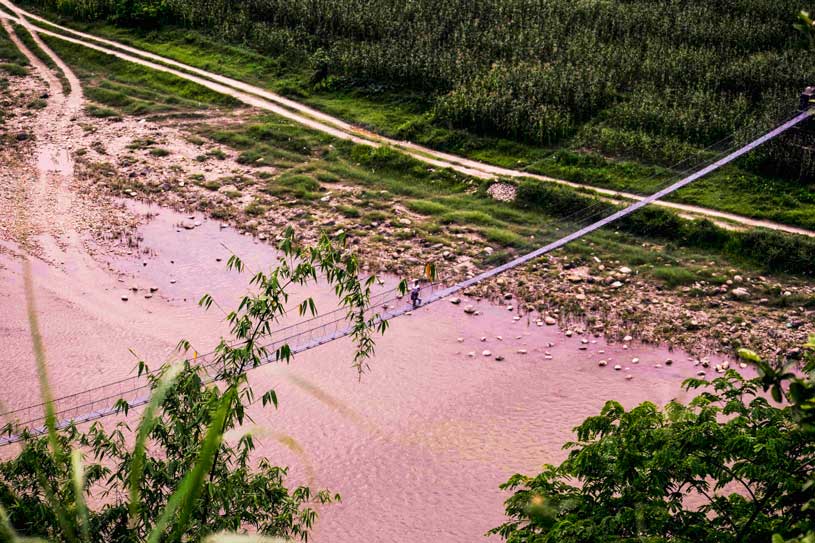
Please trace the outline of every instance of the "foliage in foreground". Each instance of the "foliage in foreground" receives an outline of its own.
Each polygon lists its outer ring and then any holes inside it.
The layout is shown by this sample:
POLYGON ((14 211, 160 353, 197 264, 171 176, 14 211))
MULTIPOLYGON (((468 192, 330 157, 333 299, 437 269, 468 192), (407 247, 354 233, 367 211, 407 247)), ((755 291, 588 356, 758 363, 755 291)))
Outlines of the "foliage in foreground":
MULTIPOLYGON (((286 344, 270 352, 266 346, 273 328, 289 306, 289 287, 316 284, 319 275, 332 287, 347 315, 356 347, 354 366, 362 372, 374 349, 373 334, 388 327, 369 312, 370 290, 374 277, 360 283, 356 258, 343 249, 324 236, 314 248, 298 246, 290 229, 279 246, 282 254, 276 267, 268 273, 258 272, 251 280, 255 294, 243 296, 237 309, 228 315, 233 341, 221 340, 207 369, 189 360, 151 372, 142 361, 138 370, 150 380, 152 395, 135 433, 135 445, 129 448, 131 429, 122 421, 110 432, 97 422, 86 431, 73 427, 57 432, 53 405, 47 401, 48 387, 42 370, 48 437, 27 440, 18 456, 0 464, 0 541, 24 541, 22 536, 72 542, 110 541, 127 542, 233 541, 213 534, 245 531, 306 541, 317 515, 312 506, 340 499, 324 490, 315 492, 307 487, 288 488, 285 484, 286 469, 254 455, 255 441, 246 409, 257 401, 278 406, 274 389, 257 398, 247 381, 246 371, 270 359, 288 362, 292 353, 286 344)), ((297 304, 300 315, 317 314, 314 300, 308 297, 297 304)), ((227 267, 243 271, 243 263, 233 255, 227 267)), ((207 309, 214 301, 208 294, 200 302, 207 309)), ((117 407, 126 414, 128 404, 121 399, 117 407)), ((181 341, 180 348, 189 349, 189 342, 181 341)))
POLYGON ((741 351, 742 357, 758 364, 759 378, 745 379, 732 370, 710 383, 692 378, 685 383, 686 389, 705 389, 686 406, 674 400, 662 410, 647 401, 627 412, 618 402, 608 402, 598 416, 589 418, 576 428, 577 441, 565 445, 573 450, 560 466, 547 465, 536 477, 514 475, 502 488, 516 491, 506 502, 506 511, 511 520, 491 531, 512 543, 625 542, 629 541, 714 543, 743 542, 780 542, 789 537, 801 542, 815 540, 813 468, 815 464, 815 336, 807 346, 809 353, 803 378, 762 361, 751 351, 741 351))

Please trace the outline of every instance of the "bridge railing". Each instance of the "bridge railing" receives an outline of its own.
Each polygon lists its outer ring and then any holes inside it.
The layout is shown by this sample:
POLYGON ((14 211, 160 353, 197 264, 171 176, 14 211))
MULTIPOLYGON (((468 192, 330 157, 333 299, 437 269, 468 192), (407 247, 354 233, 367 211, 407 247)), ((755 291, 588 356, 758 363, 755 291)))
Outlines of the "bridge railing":
MULTIPOLYGON (((62 429, 72 423, 77 424, 93 421, 116 413, 116 403, 123 399, 132 409, 148 403, 151 387, 147 374, 132 376, 52 400, 57 426, 62 429)), ((294 355, 350 334, 353 328, 346 308, 339 308, 280 328, 263 338, 263 344, 270 356, 259 365, 265 365, 276 361, 276 351, 286 344, 294 355)), ((3 415, 3 423, 13 423, 6 436, 0 437, 0 445, 19 441, 26 434, 33 436, 45 434, 46 429, 45 402, 9 411, 3 415)), ((369 305, 365 313, 365 319, 388 318, 413 309, 409 298, 398 295, 395 289, 389 289, 371 296, 369 305)), ((221 363, 215 351, 199 355, 194 352, 186 359, 203 367, 209 380, 217 380, 221 363)), ((423 287, 421 296, 428 296, 442 288, 437 282, 423 287)))

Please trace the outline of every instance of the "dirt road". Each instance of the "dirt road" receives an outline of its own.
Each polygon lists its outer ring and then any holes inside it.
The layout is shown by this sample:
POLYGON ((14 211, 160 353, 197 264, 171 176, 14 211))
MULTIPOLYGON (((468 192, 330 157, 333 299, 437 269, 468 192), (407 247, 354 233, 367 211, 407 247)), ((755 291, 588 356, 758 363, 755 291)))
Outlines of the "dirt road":
MULTIPOLYGON (((8 0, 0 0, 0 4, 12 12, 15 16, 1 15, 14 20, 31 20, 41 24, 30 26, 32 30, 148 67, 187 79, 217 92, 231 96, 249 105, 266 110, 303 125, 341 139, 376 147, 383 145, 399 150, 430 165, 442 168, 449 168, 464 174, 485 179, 500 177, 517 178, 530 178, 577 188, 589 189, 604 197, 618 202, 622 200, 639 201, 643 197, 631 193, 599 188, 521 171, 504 168, 434 150, 413 143, 392 139, 366 130, 302 104, 249 84, 113 41, 54 24, 45 19, 20 9, 8 0)), ((815 231, 696 206, 663 201, 659 201, 654 204, 673 209, 688 217, 706 217, 725 227, 759 227, 794 234, 815 237, 815 231)))

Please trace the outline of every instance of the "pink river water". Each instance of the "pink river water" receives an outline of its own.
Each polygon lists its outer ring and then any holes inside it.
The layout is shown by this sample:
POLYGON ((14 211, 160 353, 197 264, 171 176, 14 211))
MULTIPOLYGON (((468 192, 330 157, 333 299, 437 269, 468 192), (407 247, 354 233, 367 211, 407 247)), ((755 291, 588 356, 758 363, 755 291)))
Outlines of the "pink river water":
MULTIPOLYGON (((370 370, 360 379, 351 367, 352 345, 343 339, 296 356, 290 365, 269 365, 251 372, 251 381, 259 394, 274 385, 281 409, 253 407, 252 416, 265 431, 258 437, 260 453, 290 468, 290 480, 341 493, 342 503, 321 507, 314 542, 403 541, 461 542, 482 540, 486 531, 502 522, 504 493, 497 487, 515 472, 536 473, 543 463, 557 463, 567 456, 560 445, 572 437, 571 429, 589 415, 596 414, 607 399, 617 399, 629 408, 646 399, 662 404, 682 394, 679 384, 697 371, 686 354, 633 343, 628 347, 577 334, 569 338, 556 326, 539 326, 525 317, 517 322, 506 308, 472 300, 481 314, 466 316, 461 307, 443 301, 396 320, 377 346, 370 370), (501 362, 481 354, 484 349, 506 357, 501 362), (609 361, 608 367, 597 367, 601 358, 609 361), (583 336, 590 342, 580 351, 583 336)), ((37 310, 47 357, 50 381, 57 397, 130 374, 136 362, 130 348, 157 367, 181 337, 189 338, 200 352, 208 350, 226 330, 219 308, 204 312, 195 303, 207 291, 226 309, 231 309, 250 278, 224 270, 230 250, 242 257, 250 269, 268 268, 275 260, 271 247, 199 216, 200 226, 190 231, 175 226, 185 217, 164 209, 149 208, 156 215, 140 229, 141 242, 131 255, 97 257, 92 263, 68 255, 53 265, 32 259, 37 310), (150 299, 144 297, 151 285, 159 289, 150 299)), ((9 409, 37 402, 39 395, 23 293, 21 263, 0 250, 0 396, 9 409)), ((329 296, 314 288, 320 309, 332 309, 329 296)), ((0 458, 16 450, 11 447, 0 451, 0 458)))

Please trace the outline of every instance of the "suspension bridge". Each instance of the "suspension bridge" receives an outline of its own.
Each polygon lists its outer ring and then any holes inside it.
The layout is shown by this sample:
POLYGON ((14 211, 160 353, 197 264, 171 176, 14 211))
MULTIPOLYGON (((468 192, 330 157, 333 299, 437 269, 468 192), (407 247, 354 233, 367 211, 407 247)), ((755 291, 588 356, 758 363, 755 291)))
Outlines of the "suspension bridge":
MULTIPOLYGON (((436 283, 423 287, 421 294, 423 306, 435 303, 463 290, 525 264, 619 220, 728 164, 807 120, 812 112, 810 100, 804 101, 802 96, 801 109, 791 118, 747 144, 719 155, 716 160, 669 184, 657 192, 609 215, 597 218, 597 214, 605 214, 604 207, 597 204, 590 205, 571 216, 577 225, 586 224, 529 253, 463 281, 447 286, 436 283)), ((58 428, 86 423, 121 413, 126 404, 128 410, 148 404, 152 386, 146 374, 126 378, 52 400, 58 428)), ((286 344, 294 355, 350 335, 354 329, 344 307, 276 330, 268 337, 267 352, 274 352, 286 344)), ((41 403, 17 409, 0 415, 4 421, 10 422, 9 431, 0 438, 0 446, 6 445, 45 434, 45 404, 41 403)), ((411 302, 391 290, 371 297, 366 317, 388 321, 411 312, 414 308, 411 302)), ((205 369, 211 380, 215 380, 217 362, 214 352, 195 357, 194 362, 205 369)), ((260 365, 273 363, 276 358, 270 357, 260 365)))

